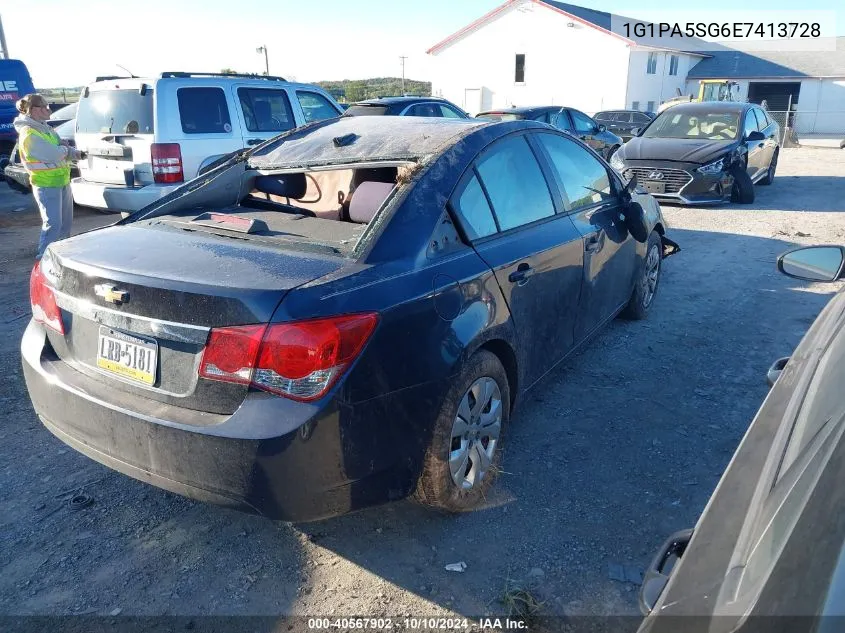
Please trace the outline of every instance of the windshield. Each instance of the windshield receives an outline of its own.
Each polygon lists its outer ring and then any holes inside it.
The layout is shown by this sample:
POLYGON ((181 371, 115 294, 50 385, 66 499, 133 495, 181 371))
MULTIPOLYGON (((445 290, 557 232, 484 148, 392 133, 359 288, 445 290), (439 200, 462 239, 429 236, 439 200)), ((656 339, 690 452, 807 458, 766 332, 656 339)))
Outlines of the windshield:
POLYGON ((525 118, 523 114, 503 113, 485 113, 483 114, 479 114, 476 118, 494 121, 510 121, 521 120, 525 118))
POLYGON ((148 88, 143 96, 138 89, 116 90, 105 90, 93 92, 80 100, 77 115, 77 132, 92 134, 150 134, 154 133, 153 114, 153 90, 148 88))
POLYGON ((739 113, 729 112, 687 112, 669 109, 657 117, 649 126, 641 136, 651 138, 697 139, 708 140, 736 140, 739 126, 739 113))

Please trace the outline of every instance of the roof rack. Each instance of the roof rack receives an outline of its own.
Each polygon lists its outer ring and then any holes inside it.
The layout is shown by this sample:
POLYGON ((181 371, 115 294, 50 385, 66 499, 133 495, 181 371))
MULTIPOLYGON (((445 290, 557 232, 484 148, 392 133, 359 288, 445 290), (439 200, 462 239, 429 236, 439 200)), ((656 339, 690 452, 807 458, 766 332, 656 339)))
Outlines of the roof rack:
POLYGON ((95 78, 95 82, 112 80, 121 79, 128 79, 132 77, 126 76, 118 76, 108 75, 106 76, 98 76, 95 78))
POLYGON ((172 71, 170 72, 162 72, 160 78, 185 78, 197 76, 202 77, 225 77, 251 79, 262 79, 274 81, 288 81, 284 78, 279 76, 262 75, 256 74, 255 75, 243 73, 225 73, 172 71))

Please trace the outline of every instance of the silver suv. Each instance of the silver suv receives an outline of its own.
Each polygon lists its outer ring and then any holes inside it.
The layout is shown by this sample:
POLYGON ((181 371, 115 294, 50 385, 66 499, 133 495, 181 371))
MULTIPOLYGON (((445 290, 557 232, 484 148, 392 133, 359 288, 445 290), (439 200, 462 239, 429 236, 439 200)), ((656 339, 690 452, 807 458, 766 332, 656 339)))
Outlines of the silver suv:
POLYGON ((76 142, 78 149, 87 152, 87 158, 79 162, 80 176, 72 180, 73 200, 80 205, 115 211, 135 211, 159 199, 183 183, 197 176, 202 168, 224 155, 245 147, 258 144, 281 133, 310 122, 339 116, 343 110, 328 93, 315 85, 292 83, 280 77, 247 75, 168 72, 156 78, 117 78, 96 82, 85 88, 80 99, 76 121, 76 142))

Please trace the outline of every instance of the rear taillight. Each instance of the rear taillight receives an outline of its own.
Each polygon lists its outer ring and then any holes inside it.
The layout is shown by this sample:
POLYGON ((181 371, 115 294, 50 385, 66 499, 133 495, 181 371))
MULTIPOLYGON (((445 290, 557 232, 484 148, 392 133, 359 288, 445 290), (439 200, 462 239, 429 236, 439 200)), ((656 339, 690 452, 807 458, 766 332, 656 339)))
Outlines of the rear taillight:
POLYGON ((209 336, 200 367, 200 375, 206 378, 236 383, 247 384, 251 381, 254 367, 263 335, 266 329, 266 325, 255 325, 251 326, 213 329, 209 336))
POLYGON ((200 366, 200 375, 208 379, 245 384, 296 400, 309 401, 322 397, 351 364, 361 351, 375 328, 378 318, 375 312, 262 326, 250 326, 214 329, 211 333, 200 366))
POLYGON ((155 183, 164 184, 179 183, 184 181, 180 144, 176 143, 153 143, 151 146, 151 158, 153 175, 155 183))
POLYGON ((30 299, 34 319, 61 334, 65 333, 60 309, 57 304, 53 290, 50 286, 41 268, 40 260, 33 267, 30 280, 30 299))

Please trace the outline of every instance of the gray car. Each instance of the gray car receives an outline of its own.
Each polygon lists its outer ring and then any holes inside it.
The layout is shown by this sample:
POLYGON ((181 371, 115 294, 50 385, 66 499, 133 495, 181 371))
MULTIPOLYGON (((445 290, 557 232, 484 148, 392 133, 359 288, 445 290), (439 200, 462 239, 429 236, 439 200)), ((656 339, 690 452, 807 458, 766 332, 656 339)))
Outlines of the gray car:
POLYGON ((624 142, 621 138, 607 129, 607 127, 580 111, 570 107, 552 106, 539 106, 537 107, 519 107, 479 113, 476 118, 500 121, 515 120, 534 120, 550 124, 571 134, 578 137, 608 161, 624 142))
POLYGON ((644 112, 633 110, 611 110, 598 112, 594 115, 594 119, 599 123, 605 125, 609 131, 619 135, 625 143, 634 137, 633 131, 647 126, 657 115, 652 112, 644 112))
MULTIPOLYGON (((845 399, 842 395, 845 373, 845 291, 839 291, 820 314, 790 358, 777 359, 766 376, 772 389, 758 412, 694 529, 675 534, 665 543, 646 572, 640 595, 640 607, 647 616, 639 633, 694 631, 749 633, 753 632, 840 631, 845 610, 845 485, 845 399)), ((779 272, 797 279, 827 282, 842 278, 845 265, 845 248, 838 246, 815 246, 795 249, 778 258, 779 272)))

